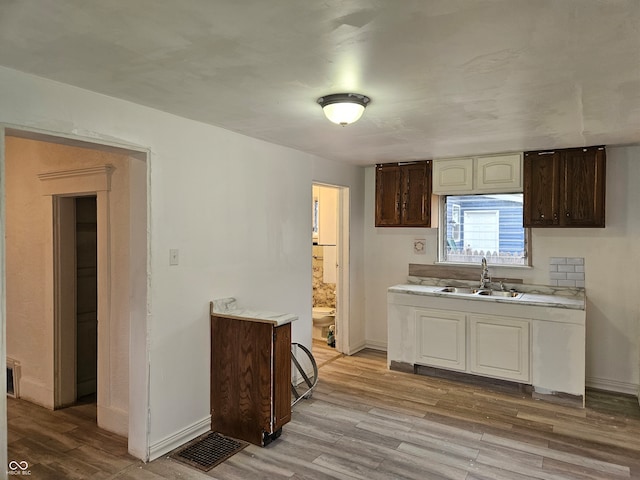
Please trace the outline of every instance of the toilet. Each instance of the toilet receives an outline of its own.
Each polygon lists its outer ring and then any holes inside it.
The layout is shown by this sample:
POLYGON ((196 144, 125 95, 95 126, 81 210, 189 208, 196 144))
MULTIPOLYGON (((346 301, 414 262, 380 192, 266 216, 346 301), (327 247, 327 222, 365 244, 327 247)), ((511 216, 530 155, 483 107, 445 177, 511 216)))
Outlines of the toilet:
POLYGON ((313 307, 312 310, 313 326, 318 327, 327 327, 335 323, 335 308, 329 307, 313 307))
POLYGON ((313 333, 312 335, 314 339, 322 340, 326 340, 329 327, 335 324, 335 308, 331 307, 312 307, 313 333))

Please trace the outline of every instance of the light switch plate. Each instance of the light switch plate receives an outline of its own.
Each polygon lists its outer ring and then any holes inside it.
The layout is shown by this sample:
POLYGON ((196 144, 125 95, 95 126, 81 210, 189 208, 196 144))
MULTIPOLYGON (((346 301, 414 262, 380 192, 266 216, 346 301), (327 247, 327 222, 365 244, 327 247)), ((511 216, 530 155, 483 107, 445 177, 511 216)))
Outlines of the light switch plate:
POLYGON ((177 249, 170 249, 170 259, 169 264, 172 265, 178 265, 179 263, 179 250, 177 249))

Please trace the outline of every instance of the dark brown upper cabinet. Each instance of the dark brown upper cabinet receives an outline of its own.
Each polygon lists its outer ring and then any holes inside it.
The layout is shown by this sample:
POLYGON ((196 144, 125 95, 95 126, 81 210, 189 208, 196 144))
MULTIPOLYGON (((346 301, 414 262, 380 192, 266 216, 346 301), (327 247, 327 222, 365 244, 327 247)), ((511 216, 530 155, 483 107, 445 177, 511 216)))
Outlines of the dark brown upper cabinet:
POLYGON ((432 160, 406 163, 380 164, 376 166, 376 192, 375 227, 431 227, 431 199, 432 181, 431 176, 432 160))
POLYGON ((546 151, 525 152, 523 165, 524 187, 524 227, 605 227, 605 175, 606 155, 604 146, 577 148, 546 151))

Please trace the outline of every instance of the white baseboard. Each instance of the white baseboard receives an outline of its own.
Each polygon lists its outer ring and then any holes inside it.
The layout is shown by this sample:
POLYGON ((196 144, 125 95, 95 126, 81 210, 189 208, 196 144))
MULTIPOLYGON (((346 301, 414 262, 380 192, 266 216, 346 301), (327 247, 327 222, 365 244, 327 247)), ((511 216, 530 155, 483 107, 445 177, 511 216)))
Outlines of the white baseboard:
POLYGON ((211 416, 209 415, 204 418, 181 430, 159 441, 152 443, 149 448, 149 461, 152 461, 203 434, 207 432, 211 429, 211 416))
POLYGON ((46 408, 50 410, 54 410, 53 397, 54 397, 52 387, 45 384, 37 379, 27 376, 22 376, 20 380, 20 398, 21 398, 35 404, 46 408))
POLYGON ((359 352, 360 351, 367 347, 366 343, 365 342, 361 342, 361 343, 354 345, 349 346, 345 352, 342 352, 348 355, 352 355, 359 352))
POLYGON ((372 340, 367 340, 366 343, 366 348, 369 348, 380 351, 387 351, 387 343, 385 342, 376 341, 372 340))
POLYGON ((601 390, 610 391, 631 395, 638 396, 640 392, 640 385, 631 383, 594 377, 587 377, 585 382, 587 387, 601 390))

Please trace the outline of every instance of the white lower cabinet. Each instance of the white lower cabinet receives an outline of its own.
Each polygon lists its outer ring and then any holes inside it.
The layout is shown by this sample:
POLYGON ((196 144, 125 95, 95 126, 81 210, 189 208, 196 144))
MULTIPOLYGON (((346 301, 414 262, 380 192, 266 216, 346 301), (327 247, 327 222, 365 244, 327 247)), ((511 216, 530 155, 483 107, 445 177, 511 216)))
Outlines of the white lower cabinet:
POLYGON ((462 371, 466 371, 466 314, 448 311, 426 310, 416 309, 416 352, 417 356, 416 363, 462 371))
MULTIPOLYGON (((566 302, 558 302, 558 307, 537 304, 539 297, 534 294, 525 294, 522 301, 515 302, 467 299, 431 295, 432 288, 422 295, 414 284, 393 287, 407 292, 388 292, 388 334, 387 357, 389 367, 403 371, 416 371, 416 365, 427 366, 532 385, 536 398, 550 400, 555 396, 584 407, 585 375, 585 332, 586 314, 584 309, 567 308, 566 302)), ((544 302, 548 303, 549 296, 544 296, 544 302)))
POLYGON ((517 381, 523 383, 530 383, 530 345, 529 334, 530 324, 528 320, 506 317, 475 315, 471 314, 469 318, 469 371, 473 373, 517 381))
POLYGON ((416 364, 438 367, 525 383, 530 383, 530 320, 508 317, 472 314, 463 312, 415 309, 416 327, 416 364))

